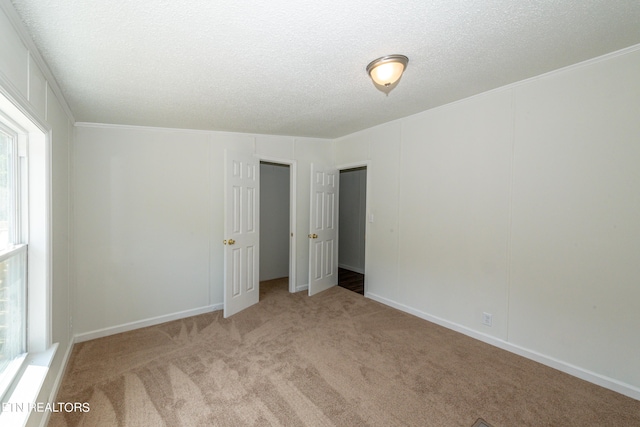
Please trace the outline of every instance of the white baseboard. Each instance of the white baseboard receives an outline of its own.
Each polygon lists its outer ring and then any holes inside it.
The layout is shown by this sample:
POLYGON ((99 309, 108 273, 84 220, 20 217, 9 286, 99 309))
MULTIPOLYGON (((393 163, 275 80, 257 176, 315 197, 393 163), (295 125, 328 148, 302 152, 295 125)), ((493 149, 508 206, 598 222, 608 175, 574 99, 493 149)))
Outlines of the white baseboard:
POLYGON ((298 292, 308 290, 309 286, 308 284, 303 284, 305 285, 297 285, 295 289, 295 292, 298 292))
POLYGON ((344 264, 339 264, 339 268, 345 269, 351 271, 362 274, 365 274, 365 270, 363 268, 357 267, 352 266, 344 264))
POLYGON ((634 386, 623 382, 588 370, 540 353, 474 330, 466 327, 429 314, 370 292, 366 292, 365 297, 439 325, 487 343, 494 346, 529 359, 566 373, 592 383, 640 401, 640 388, 634 386))
POLYGON ((141 320, 120 325, 83 333, 75 335, 75 342, 78 343, 94 339, 108 336, 141 328, 155 325, 171 321, 206 313, 223 309, 223 304, 221 303, 179 312, 141 320))

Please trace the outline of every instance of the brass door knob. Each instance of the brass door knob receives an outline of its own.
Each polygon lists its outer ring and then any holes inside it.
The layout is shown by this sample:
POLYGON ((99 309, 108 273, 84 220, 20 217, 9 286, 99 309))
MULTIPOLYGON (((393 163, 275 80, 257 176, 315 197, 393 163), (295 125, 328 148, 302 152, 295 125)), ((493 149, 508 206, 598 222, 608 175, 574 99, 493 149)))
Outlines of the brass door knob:
POLYGON ((228 242, 229 245, 231 245, 235 244, 235 240, 233 239, 229 239, 228 242))
POLYGON ((318 238, 318 235, 316 234, 309 234, 308 237, 314 239, 318 238))

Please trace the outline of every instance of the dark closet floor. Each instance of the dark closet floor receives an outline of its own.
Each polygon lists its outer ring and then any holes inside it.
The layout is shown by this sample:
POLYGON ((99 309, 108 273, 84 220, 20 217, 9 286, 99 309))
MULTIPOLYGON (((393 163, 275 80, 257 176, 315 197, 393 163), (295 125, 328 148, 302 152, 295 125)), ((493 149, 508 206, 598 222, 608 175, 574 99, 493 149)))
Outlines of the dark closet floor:
POLYGON ((338 268, 338 284, 339 286, 357 293, 364 295, 364 274, 362 274, 341 268, 338 268))

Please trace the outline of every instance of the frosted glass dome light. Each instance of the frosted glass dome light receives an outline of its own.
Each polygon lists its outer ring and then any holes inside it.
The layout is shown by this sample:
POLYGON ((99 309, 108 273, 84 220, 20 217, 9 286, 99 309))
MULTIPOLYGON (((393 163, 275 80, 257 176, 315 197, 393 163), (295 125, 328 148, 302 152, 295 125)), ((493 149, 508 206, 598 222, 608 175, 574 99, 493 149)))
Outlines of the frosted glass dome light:
POLYGON ((377 85, 387 87, 387 88, 400 79, 408 63, 408 58, 403 55, 389 55, 376 59, 367 65, 366 69, 371 78, 377 85))

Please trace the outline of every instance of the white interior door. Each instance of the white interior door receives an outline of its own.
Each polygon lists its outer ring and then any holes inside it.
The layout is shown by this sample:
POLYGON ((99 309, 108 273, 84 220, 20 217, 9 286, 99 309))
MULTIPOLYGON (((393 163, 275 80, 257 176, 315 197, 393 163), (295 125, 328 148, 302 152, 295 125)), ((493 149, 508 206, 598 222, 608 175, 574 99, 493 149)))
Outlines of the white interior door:
POLYGON ((311 222, 309 238, 310 244, 309 291, 310 296, 332 287, 338 283, 338 201, 338 187, 339 174, 337 169, 326 170, 318 169, 312 164, 311 193, 311 222))
POLYGON ((259 301, 259 160, 254 157, 226 151, 225 156, 225 212, 224 285, 224 318, 228 317, 249 307, 259 301))

